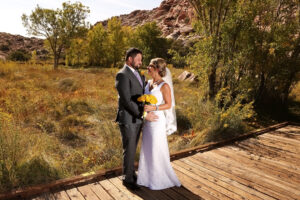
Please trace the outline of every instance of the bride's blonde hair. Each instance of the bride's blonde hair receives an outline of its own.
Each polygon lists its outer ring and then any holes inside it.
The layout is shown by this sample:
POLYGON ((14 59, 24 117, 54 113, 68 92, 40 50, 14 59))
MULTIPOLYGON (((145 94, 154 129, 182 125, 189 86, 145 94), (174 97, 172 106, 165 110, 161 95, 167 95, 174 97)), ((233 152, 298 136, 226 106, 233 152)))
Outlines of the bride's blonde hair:
POLYGON ((164 77, 166 74, 166 65, 167 65, 165 60, 162 58, 155 58, 151 59, 151 60, 149 65, 153 66, 154 68, 158 69, 158 72, 161 77, 164 77))

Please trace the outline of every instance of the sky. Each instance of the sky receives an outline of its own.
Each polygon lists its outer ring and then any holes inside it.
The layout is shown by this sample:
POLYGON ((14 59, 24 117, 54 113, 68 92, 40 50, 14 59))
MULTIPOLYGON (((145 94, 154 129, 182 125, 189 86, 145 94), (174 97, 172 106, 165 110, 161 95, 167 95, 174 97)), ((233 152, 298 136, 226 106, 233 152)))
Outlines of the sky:
MULTIPOLYGON (((0 0, 0 32, 5 32, 13 34, 17 34, 29 37, 22 23, 21 18, 22 14, 30 15, 31 13, 36 7, 38 5, 42 8, 54 9, 62 7, 62 3, 68 0, 0 0)), ((150 10, 154 8, 159 6, 162 0, 80 0, 82 4, 89 7, 90 11, 87 21, 92 25, 98 21, 101 21, 109 18, 113 16, 117 16, 123 14, 128 14, 135 10, 150 10)), ((73 3, 79 1, 79 0, 69 0, 73 3)))

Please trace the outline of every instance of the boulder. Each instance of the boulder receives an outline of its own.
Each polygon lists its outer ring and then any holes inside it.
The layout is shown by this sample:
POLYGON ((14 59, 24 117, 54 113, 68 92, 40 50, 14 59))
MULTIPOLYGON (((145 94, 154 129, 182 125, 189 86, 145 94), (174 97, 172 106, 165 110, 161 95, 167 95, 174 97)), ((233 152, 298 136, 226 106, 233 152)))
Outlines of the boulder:
POLYGON ((0 55, 0 61, 5 62, 6 62, 6 57, 2 55, 0 55))
POLYGON ((180 81, 184 81, 185 80, 191 76, 191 73, 187 71, 185 71, 181 73, 178 77, 178 78, 180 81))
POLYGON ((178 79, 181 81, 186 81, 191 82, 198 81, 198 76, 190 72, 186 71, 182 72, 178 77, 178 79))

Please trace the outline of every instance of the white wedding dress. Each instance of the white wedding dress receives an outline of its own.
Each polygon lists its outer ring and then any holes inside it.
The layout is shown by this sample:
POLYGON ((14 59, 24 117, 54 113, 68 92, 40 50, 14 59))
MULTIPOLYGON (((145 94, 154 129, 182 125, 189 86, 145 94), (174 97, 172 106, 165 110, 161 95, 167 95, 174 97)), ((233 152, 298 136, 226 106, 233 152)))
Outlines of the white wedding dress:
MULTIPOLYGON (((176 175, 171 165, 170 161, 170 157, 167 138, 166 123, 166 119, 164 111, 154 111, 159 118, 158 120, 154 122, 146 121, 143 127, 142 143, 141 147, 139 165, 138 169, 138 173, 137 184, 140 185, 145 186, 153 190, 159 190, 164 189, 175 186, 182 186, 176 175)), ((158 100, 157 105, 164 104, 163 96, 160 90, 163 84, 168 84, 163 82, 156 87, 149 91, 149 82, 146 86, 145 90, 145 94, 150 94, 155 96, 158 100)))

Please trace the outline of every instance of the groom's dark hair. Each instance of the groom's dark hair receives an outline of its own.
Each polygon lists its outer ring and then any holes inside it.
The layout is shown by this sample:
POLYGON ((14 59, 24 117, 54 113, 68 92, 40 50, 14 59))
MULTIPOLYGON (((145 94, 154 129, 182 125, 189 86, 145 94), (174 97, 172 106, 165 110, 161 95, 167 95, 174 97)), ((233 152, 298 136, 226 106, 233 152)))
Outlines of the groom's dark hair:
POLYGON ((129 57, 135 58, 134 57, 138 54, 142 54, 142 51, 136 48, 131 48, 126 51, 125 61, 127 61, 129 57))

